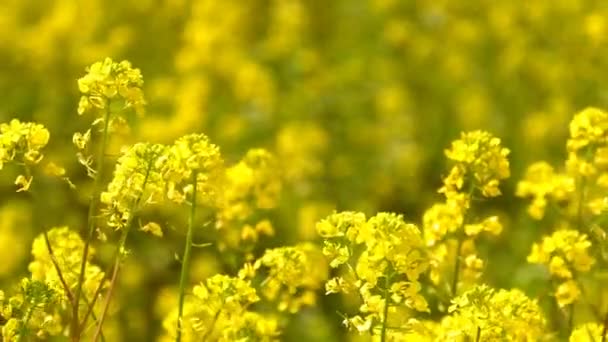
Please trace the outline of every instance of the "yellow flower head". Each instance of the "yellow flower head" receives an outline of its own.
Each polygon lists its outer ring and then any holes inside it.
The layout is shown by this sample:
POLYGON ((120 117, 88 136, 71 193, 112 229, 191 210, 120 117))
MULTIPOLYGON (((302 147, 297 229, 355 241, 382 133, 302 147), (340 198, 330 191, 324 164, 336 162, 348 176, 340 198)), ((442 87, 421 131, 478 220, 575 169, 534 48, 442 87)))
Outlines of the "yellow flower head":
POLYGON ((224 189, 225 206, 218 215, 221 224, 232 221, 244 220, 248 217, 257 209, 271 209, 277 206, 281 189, 281 183, 280 174, 277 161, 273 155, 264 149, 251 149, 241 161, 226 170, 226 177, 224 189))
POLYGON ((501 180, 508 178, 510 174, 509 163, 507 157, 509 153, 508 149, 501 146, 501 140, 487 132, 483 131, 474 131, 470 132, 462 133, 461 138, 453 142, 451 148, 446 150, 445 153, 448 159, 452 160, 455 164, 449 174, 444 181, 444 187, 440 190, 448 196, 449 198, 451 194, 460 192, 465 185, 472 186, 480 190, 482 195, 486 197, 494 197, 500 195, 500 191, 498 187, 501 180))
POLYGON ((544 215, 549 198, 559 202, 560 201, 567 200, 569 195, 573 193, 575 189, 575 180, 568 175, 556 173, 551 165, 545 162, 538 162, 529 166, 526 171, 524 179, 517 183, 516 195, 519 197, 532 197, 532 201, 528 209, 528 213, 535 219, 541 219, 544 215))
POLYGON ((170 157, 167 165, 168 189, 168 195, 169 199, 179 202, 184 202, 186 193, 191 193, 193 189, 193 182, 196 182, 198 197, 208 204, 216 205, 221 202, 221 193, 220 189, 224 168, 224 164, 219 147, 211 143, 208 137, 203 134, 190 134, 177 139, 174 144, 170 148, 170 157))
POLYGON ((306 306, 313 306, 316 302, 316 291, 321 288, 327 277, 327 272, 323 257, 314 245, 306 243, 290 247, 283 247, 266 250, 263 256, 254 263, 254 268, 265 277, 261 292, 267 299, 278 301, 278 310, 287 311, 294 313, 306 306))
POLYGON ((139 69, 132 67, 130 62, 124 61, 117 63, 108 58, 101 62, 96 62, 87 68, 87 74, 78 80, 78 88, 82 94, 78 108, 78 114, 82 115, 83 113, 94 110, 97 111, 107 109, 110 103, 119 100, 124 103, 123 108, 133 108, 139 114, 143 114, 143 108, 145 104, 142 90, 143 82, 143 78, 139 69))
POLYGON ((595 260, 590 254, 591 243, 586 235, 575 230, 568 229, 555 231, 551 236, 544 237, 541 243, 536 243, 532 246, 532 250, 528 258, 528 262, 543 264, 547 266, 551 275, 560 282, 555 292, 556 299, 560 307, 573 303, 580 297, 580 290, 574 278, 575 273, 584 273, 589 271, 595 262, 595 260))
MULTIPOLYGON (((23 164, 29 166, 37 164, 43 159, 43 155, 41 151, 48 143, 50 135, 48 130, 42 125, 34 123, 22 122, 16 119, 12 119, 9 124, 5 123, 0 124, 0 171, 5 164, 12 162, 20 165, 23 164)), ((17 191, 27 191, 31 185, 32 177, 26 173, 26 175, 19 175, 14 183, 20 187, 17 191)))
POLYGON ((511 341, 538 340, 543 336, 546 324, 542 310, 536 300, 532 300, 519 290, 496 290, 485 285, 478 285, 452 300, 452 304, 448 311, 452 314, 442 320, 438 339, 443 340, 456 337, 460 339, 475 339, 479 330, 481 340, 507 340, 511 341))
POLYGON ((559 278, 571 278, 571 271, 582 272, 588 272, 596 261, 590 254, 591 243, 586 235, 575 230, 567 229, 555 231, 551 236, 544 237, 541 243, 535 243, 532 248, 532 252, 528 257, 528 262, 544 264, 550 266, 550 270, 553 275, 559 278))
POLYGON ((425 212, 423 216, 423 226, 425 242, 427 246, 434 246, 446 237, 447 234, 456 232, 462 225, 464 219, 463 214, 459 207, 442 203, 434 205, 425 212))
MULTIPOLYGON (((57 227, 49 230, 47 233, 50 244, 66 284, 67 284, 73 292, 78 282, 78 277, 83 256, 84 243, 77 232, 71 230, 67 227, 57 227)), ((50 285, 66 300, 67 296, 61 282, 58 274, 52 262, 48 247, 46 243, 44 235, 41 234, 33 240, 32 249, 33 260, 28 267, 30 271, 32 280, 38 280, 50 285)), ((87 266, 82 287, 84 296, 85 294, 90 301, 104 277, 104 272, 97 266, 90 263, 93 256, 93 251, 88 254, 87 266)))
MULTIPOLYGON (((278 332, 278 325, 274 319, 249 311, 247 307, 260 300, 249 280, 218 274, 209 278, 204 282, 194 287, 192 291, 192 296, 186 297, 182 327, 182 341, 199 341, 207 339, 218 341, 234 341, 236 336, 251 337, 257 336, 266 337, 276 336, 278 332), (252 327, 255 330, 249 331, 252 327)), ((163 325, 171 337, 175 340, 176 331, 177 309, 166 317, 163 325)))
POLYGON ((584 323, 586 324, 581 324, 575 327, 572 332, 569 339, 570 342, 592 342, 601 341, 603 338, 604 329, 603 326, 597 323, 584 323))
MULTIPOLYGON (((13 295, 9 298, 0 298, 0 316, 7 321, 3 324, 1 337, 6 341, 15 341, 28 340, 36 336, 40 338, 48 337, 48 335, 57 335, 61 332, 62 326, 59 315, 55 314, 55 309, 60 308, 61 296, 57 293, 55 289, 44 282, 27 278, 23 278, 19 285, 18 292, 13 295)), ((3 293, 0 297, 4 297, 3 293)))
POLYGON ((570 137, 567 143, 568 152, 572 152, 575 153, 588 146, 595 145, 605 145, 607 141, 606 133, 608 130, 608 113, 596 108, 589 107, 576 114, 570 123, 570 137))
POLYGON ((114 176, 106 191, 101 194, 101 202, 107 205, 106 213, 109 226, 117 229, 122 228, 132 219, 134 212, 147 203, 156 203, 161 201, 165 194, 165 186, 164 173, 168 158, 169 148, 160 144, 138 143, 125 150, 119 158, 114 172, 114 176))

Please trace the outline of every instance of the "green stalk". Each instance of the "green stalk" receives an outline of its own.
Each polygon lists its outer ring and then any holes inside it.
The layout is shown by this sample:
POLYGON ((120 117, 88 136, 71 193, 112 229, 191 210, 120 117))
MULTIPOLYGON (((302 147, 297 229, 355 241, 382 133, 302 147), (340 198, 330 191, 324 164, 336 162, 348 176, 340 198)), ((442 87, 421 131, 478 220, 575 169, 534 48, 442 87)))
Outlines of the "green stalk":
POLYGON ((110 284, 108 291, 101 314, 98 320, 97 325, 94 336, 92 341, 96 342, 102 334, 102 327, 110 304, 113 291, 116 285, 119 271, 121 263, 120 251, 124 249, 129 230, 130 230, 131 223, 130 221, 123 231, 118 249, 118 254, 115 259, 115 263, 113 268, 113 272, 110 284))
POLYGON ((94 235, 95 227, 94 218, 101 190, 104 162, 108 141, 108 132, 111 113, 110 107, 112 102, 108 99, 104 119, 104 125, 102 133, 102 141, 97 159, 97 163, 98 169, 94 179, 93 192, 90 204, 87 218, 88 230, 88 234, 85 243, 78 281, 75 292, 75 301, 72 309, 71 336, 72 341, 79 341, 80 337, 79 310, 80 299, 86 268, 90 245, 94 235))
POLYGON ((464 239, 461 233, 459 232, 456 251, 456 258, 454 266, 454 277, 453 275, 451 290, 452 288, 452 295, 454 298, 457 294, 457 289, 459 278, 459 273, 461 261, 460 255, 460 251, 462 247, 463 241, 464 239))
MULTIPOLYGON (((121 235, 118 248, 115 254, 115 262, 111 281, 101 314, 98 320, 97 327, 93 339, 94 342, 98 340, 100 336, 103 336, 102 331, 102 327, 110 304, 113 291, 116 285, 119 271, 121 264, 121 255, 126 246, 126 241, 131 228, 133 220, 135 216, 135 212, 139 206, 139 204, 143 195, 153 163, 154 162, 150 161, 142 184, 142 192, 133 203, 131 209, 131 214, 121 235)), ((83 326, 87 323, 83 320, 82 324, 83 326)))
MULTIPOLYGON (((457 289, 459 278, 460 265, 461 265, 460 251, 464 242, 465 235, 464 228, 467 222, 467 216, 468 212, 464 212, 462 223, 457 232, 458 236, 457 237, 457 241, 456 258, 455 262, 451 289, 452 291, 452 295, 454 298, 457 294, 457 289)), ((474 182, 471 182, 468 193, 471 203, 473 199, 473 194, 475 189, 474 182)))
POLYGON ((608 312, 607 312, 604 320, 603 325, 602 333, 601 342, 606 342, 607 338, 608 328, 608 312))
POLYGON ((381 342, 385 342, 386 340, 386 336, 388 323, 389 299, 389 292, 390 280, 388 275, 385 275, 384 297, 385 303, 383 313, 383 318, 381 332, 381 342))
POLYGON ((37 304, 34 302, 28 309, 24 317, 23 322, 22 330, 19 334, 19 336, 17 340, 17 342, 22 342, 24 337, 26 328, 33 313, 34 309, 37 304))
POLYGON ((177 321, 177 329, 176 342, 181 342, 181 337, 182 321, 184 301, 186 283, 187 282, 192 245, 196 206, 197 188, 197 172, 192 172, 192 181, 193 189, 191 203, 191 207, 186 243, 182 260, 182 265, 180 279, 179 292, 178 316, 177 321))

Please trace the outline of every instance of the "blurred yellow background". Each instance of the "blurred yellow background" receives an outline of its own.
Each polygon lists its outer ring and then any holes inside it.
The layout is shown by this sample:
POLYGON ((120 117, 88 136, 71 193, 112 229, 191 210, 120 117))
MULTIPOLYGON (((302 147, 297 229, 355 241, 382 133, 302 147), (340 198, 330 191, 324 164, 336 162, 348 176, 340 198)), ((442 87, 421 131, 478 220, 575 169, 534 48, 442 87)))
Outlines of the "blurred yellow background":
MULTIPOLYGON (((575 112, 589 105, 608 109, 608 2, 573 0, 490 1, 352 0, 149 0, 127 1, 103 0, 1 0, 0 5, 0 123, 15 119, 40 122, 52 133, 45 157, 64 166, 74 184, 85 189, 91 185, 84 170, 78 165, 71 140, 73 132, 85 130, 90 122, 77 116, 78 90, 76 80, 84 74, 85 67, 108 56, 117 61, 127 59, 142 70, 147 107, 144 118, 132 117, 129 132, 121 132, 111 145, 111 154, 117 155, 122 145, 140 141, 168 143, 185 133, 204 132, 220 147, 227 162, 236 163, 249 148, 262 147, 276 154, 284 183, 279 207, 271 213, 277 235, 261 246, 287 245, 306 240, 317 241, 314 223, 334 210, 359 210, 369 214, 379 211, 403 212, 409 221, 420 222, 421 212, 440 196, 436 193, 445 169, 443 151, 461 130, 484 129, 501 138, 511 152, 512 177, 503 188, 504 195, 487 208, 505 217, 507 229, 500 239, 479 247, 489 257, 485 278, 491 284, 504 287, 516 286, 533 289, 535 276, 530 269, 520 267, 539 233, 514 196, 515 185, 530 162, 542 159, 552 162, 564 160, 568 122, 575 112)), ((27 195, 14 194, 14 173, 0 172, 0 285, 7 287, 26 272, 31 239, 44 228, 57 225, 84 227, 89 197, 54 184, 41 201, 32 204, 27 195)), ((173 255, 181 250, 182 234, 169 234, 167 242, 135 236, 131 242, 134 256, 129 261, 119 296, 123 340, 154 340, 161 330, 159 323, 171 305, 178 272, 173 255)), ((335 310, 337 298, 325 297, 321 306, 302 311, 285 330, 284 340, 333 341, 346 335, 335 310)), ((191 283, 235 266, 215 252, 198 250, 191 283)))

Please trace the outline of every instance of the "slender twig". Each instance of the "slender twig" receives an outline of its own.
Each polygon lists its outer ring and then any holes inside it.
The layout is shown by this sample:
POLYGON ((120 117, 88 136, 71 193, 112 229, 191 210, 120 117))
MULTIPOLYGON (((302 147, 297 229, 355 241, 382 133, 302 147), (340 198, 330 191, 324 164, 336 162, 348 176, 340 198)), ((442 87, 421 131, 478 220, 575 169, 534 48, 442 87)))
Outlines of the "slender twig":
POLYGON ((608 312, 607 312, 604 319, 602 333, 601 342, 606 342, 607 338, 608 328, 608 312))
POLYGON ((56 272, 71 305, 74 305, 75 303, 73 295, 65 279, 57 261, 51 244, 48 235, 47 231, 44 231, 43 234, 48 252, 49 252, 50 258, 56 271, 56 272))
POLYGON ((23 339, 27 330, 27 325, 29 322, 32 316, 34 310, 37 303, 32 301, 31 305, 26 312, 26 313, 23 320, 22 327, 22 328, 18 336, 17 342, 19 342, 23 341, 23 339))
POLYGON ((206 342, 207 338, 210 336, 214 329, 217 321, 218 320, 222 310, 223 310, 223 306, 221 307, 220 307, 214 316, 210 325, 209 324, 209 329, 204 335, 201 340, 201 342, 206 342))
POLYGON ((117 280, 119 267, 120 267, 120 258, 117 258, 115 261, 114 269, 111 281, 101 314, 100 318, 97 324, 96 330, 94 335, 92 341, 97 341, 102 333, 103 322, 106 316, 110 301, 111 301, 111 296, 117 280))
MULTIPOLYGON (((86 297, 87 296, 84 296, 82 297, 85 302, 90 308, 94 306, 94 302, 90 302, 86 297)), ((99 323, 98 322, 98 319, 94 312, 91 312, 91 316, 95 324, 99 323)), ((102 331, 100 334, 100 338, 102 342, 105 342, 106 340, 104 335, 102 331)), ((83 333, 85 333, 89 328, 84 329, 86 328, 83 326, 80 328, 83 333)))
POLYGON ((458 285, 461 262, 460 252, 462 248, 464 238, 460 232, 457 241, 456 254, 456 258, 454 266, 453 276, 451 289, 452 291, 452 295, 454 298, 457 294, 457 287, 458 285))
POLYGON ((83 255, 77 284, 75 292, 75 302, 72 308, 73 316, 71 324, 71 337, 73 341, 78 341, 80 336, 80 322, 78 317, 79 313, 79 305, 86 269, 90 245, 92 241, 95 229, 95 222, 94 218, 101 189, 104 165, 104 161, 108 140, 108 132, 111 113, 111 102, 109 99, 106 104, 106 110, 104 116, 102 136, 102 141, 98 156, 97 165, 98 169, 94 180, 93 191, 87 218, 88 230, 87 238, 84 245, 83 255))
MULTIPOLYGON (((468 217, 468 211, 465 211, 462 216, 462 222, 457 232, 457 244, 455 261, 453 274, 452 285, 451 289, 453 298, 457 295, 457 289, 458 285, 461 262, 460 252, 465 238, 465 234, 464 230, 467 223, 468 217)), ((471 181, 468 192, 468 196, 472 202, 475 188, 475 182, 471 181)))
POLYGON ((105 302, 99 319, 93 341, 96 341, 102 333, 102 328, 111 300, 114 289, 116 285, 119 271, 121 264, 121 256, 126 246, 126 241, 132 225, 135 215, 134 213, 138 208, 146 185, 148 180, 153 163, 151 161, 148 165, 144 179, 142 183, 142 191, 132 205, 130 209, 131 215, 123 230, 115 256, 115 262, 112 276, 105 302))
POLYGON ((572 304, 570 304, 567 329, 568 329, 567 332, 569 335, 572 331, 573 326, 574 322, 574 318, 575 308, 574 303, 572 304))
POLYGON ((382 324, 381 333, 381 342, 385 342, 386 340, 386 336, 388 324, 389 303, 390 295, 390 288, 389 290, 390 283, 390 279, 388 275, 389 274, 385 275, 384 294, 384 304, 382 324))
POLYGON ((193 236, 196 208, 197 186, 197 172, 193 171, 191 180, 193 187, 191 203, 191 208, 188 229, 183 257, 182 260, 182 265, 180 279, 178 308, 177 327, 176 342, 180 342, 181 338, 182 320, 184 303, 185 289, 188 278, 189 267, 193 236))

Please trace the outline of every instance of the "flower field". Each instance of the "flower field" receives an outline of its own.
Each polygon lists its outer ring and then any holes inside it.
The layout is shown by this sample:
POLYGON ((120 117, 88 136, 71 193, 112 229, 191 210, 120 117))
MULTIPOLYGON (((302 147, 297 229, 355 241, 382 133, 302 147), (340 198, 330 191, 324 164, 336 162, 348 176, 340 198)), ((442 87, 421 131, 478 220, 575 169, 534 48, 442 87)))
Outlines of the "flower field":
POLYGON ((0 12, 0 342, 53 341, 157 341, 161 342, 260 341, 424 341, 608 341, 608 40, 608 3, 588 0, 473 1, 322 0, 2 0, 0 12))

